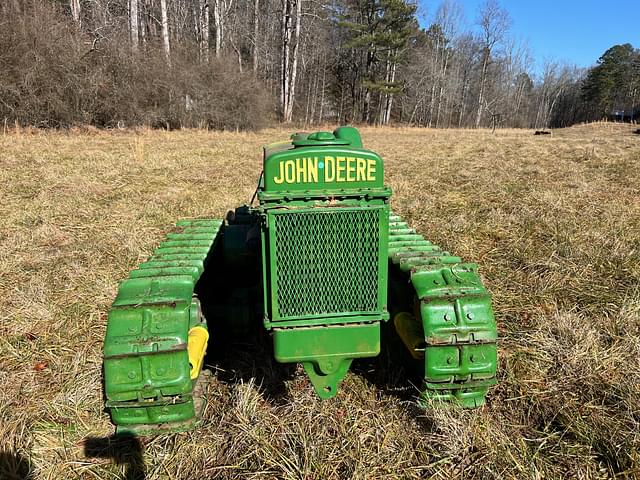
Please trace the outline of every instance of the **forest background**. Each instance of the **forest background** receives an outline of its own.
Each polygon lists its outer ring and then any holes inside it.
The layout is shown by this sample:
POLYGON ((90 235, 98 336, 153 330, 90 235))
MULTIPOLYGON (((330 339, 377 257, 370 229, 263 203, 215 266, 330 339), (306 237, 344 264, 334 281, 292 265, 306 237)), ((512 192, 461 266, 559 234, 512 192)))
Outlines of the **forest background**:
POLYGON ((7 0, 0 3, 0 119, 5 126, 65 127, 83 125, 111 128, 145 126, 171 129, 187 127, 252 130, 282 122, 300 125, 348 123, 379 125, 397 124, 431 127, 481 127, 554 128, 606 118, 629 121, 640 118, 640 51, 630 44, 613 45, 589 68, 580 68, 562 61, 534 59, 527 43, 517 39, 509 11, 495 0, 487 0, 474 11, 465 11, 461 3, 445 0, 428 13, 411 1, 399 0, 7 0))

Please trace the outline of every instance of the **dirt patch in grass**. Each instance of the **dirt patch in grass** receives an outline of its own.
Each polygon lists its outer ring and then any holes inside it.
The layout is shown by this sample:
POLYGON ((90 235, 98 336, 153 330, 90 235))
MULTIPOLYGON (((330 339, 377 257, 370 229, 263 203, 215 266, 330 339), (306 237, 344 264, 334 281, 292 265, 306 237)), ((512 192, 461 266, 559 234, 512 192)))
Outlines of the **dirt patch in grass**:
POLYGON ((489 130, 363 129, 364 144, 386 158, 387 181, 394 190, 392 207, 428 238, 479 266, 493 297, 500 335, 499 385, 492 389, 486 406, 475 411, 417 409, 407 398, 362 372, 349 374, 335 400, 319 402, 305 377, 293 371, 277 396, 268 385, 279 369, 256 361, 254 352, 238 352, 246 375, 219 371, 210 384, 203 425, 197 431, 119 444, 108 440, 114 430, 102 408, 101 351, 107 312, 120 280, 147 256, 179 217, 223 215, 226 210, 250 200, 261 168, 260 145, 287 136, 283 129, 241 134, 197 131, 79 132, 13 132, 0 139, 0 478, 211 478, 559 478, 635 478, 640 472, 640 142, 629 125, 596 124, 555 131, 550 136, 534 136, 530 130, 489 130))

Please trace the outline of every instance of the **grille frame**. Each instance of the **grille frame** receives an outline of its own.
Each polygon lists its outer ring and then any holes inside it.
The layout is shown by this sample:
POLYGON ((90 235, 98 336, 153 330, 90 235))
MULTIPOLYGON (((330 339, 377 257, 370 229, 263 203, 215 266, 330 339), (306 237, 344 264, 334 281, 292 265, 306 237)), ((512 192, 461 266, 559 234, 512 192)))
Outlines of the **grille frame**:
POLYGON ((265 296, 268 304, 266 323, 274 322, 273 326, 289 323, 320 324, 372 321, 388 318, 387 308, 388 226, 389 207, 387 202, 354 206, 326 206, 271 209, 267 211, 267 227, 264 238, 266 242, 265 251, 267 255, 265 280, 269 283, 269 294, 265 296), (316 260, 304 261, 287 259, 286 255, 301 256, 303 252, 314 254, 316 260), (363 267, 354 267, 358 259, 362 259, 362 255, 368 256, 370 264, 363 267), (316 280, 300 278, 306 273, 316 274, 316 280), (289 243, 299 247, 297 252, 288 245, 283 245, 283 237, 289 243), (340 258, 351 252, 356 251, 356 258, 340 258), (330 296, 338 292, 347 292, 347 301, 340 295, 330 296), (371 243, 368 234, 377 233, 377 239, 371 243), (352 245, 336 244, 342 240, 347 242, 353 237, 352 245), (311 291, 315 280, 320 292, 311 291), (333 255, 333 260, 323 257, 327 252, 333 255), (366 222, 348 222, 362 217, 366 222), (333 239, 327 243, 326 237, 333 234, 333 239), (324 285, 323 280, 329 280, 335 282, 324 285), (308 268, 317 266, 314 272, 309 272, 308 268), (292 229, 297 226, 302 228, 297 231, 292 229), (378 249, 373 249, 375 242, 378 249), (331 304, 336 308, 328 308, 331 304))

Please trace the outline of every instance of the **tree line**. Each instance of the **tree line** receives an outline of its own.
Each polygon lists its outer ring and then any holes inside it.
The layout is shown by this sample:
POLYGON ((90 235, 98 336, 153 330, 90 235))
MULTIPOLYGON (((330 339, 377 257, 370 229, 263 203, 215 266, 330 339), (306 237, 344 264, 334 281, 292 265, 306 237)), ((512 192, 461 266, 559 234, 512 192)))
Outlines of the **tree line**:
POLYGON ((640 88, 640 51, 629 44, 612 46, 590 70, 548 60, 537 70, 527 45, 514 39, 510 14, 495 0, 486 0, 476 11, 466 12, 454 0, 444 0, 421 27, 417 5, 408 0, 5 0, 0 5, 0 120, 46 127, 85 124, 107 126, 144 124, 166 128, 191 127, 254 129, 278 120, 300 124, 334 123, 401 124, 432 127, 560 127, 605 117, 636 119, 640 88))

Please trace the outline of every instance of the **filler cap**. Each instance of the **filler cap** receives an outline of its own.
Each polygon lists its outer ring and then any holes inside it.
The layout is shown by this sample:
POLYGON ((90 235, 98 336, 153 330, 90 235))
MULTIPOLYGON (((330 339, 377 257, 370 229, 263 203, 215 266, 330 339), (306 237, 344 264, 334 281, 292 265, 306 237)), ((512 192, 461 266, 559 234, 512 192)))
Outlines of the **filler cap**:
POLYGON ((333 133, 325 131, 320 131, 308 135, 300 134, 294 134, 292 142, 295 147, 310 146, 318 146, 341 145, 348 145, 351 143, 346 139, 337 138, 333 133))

